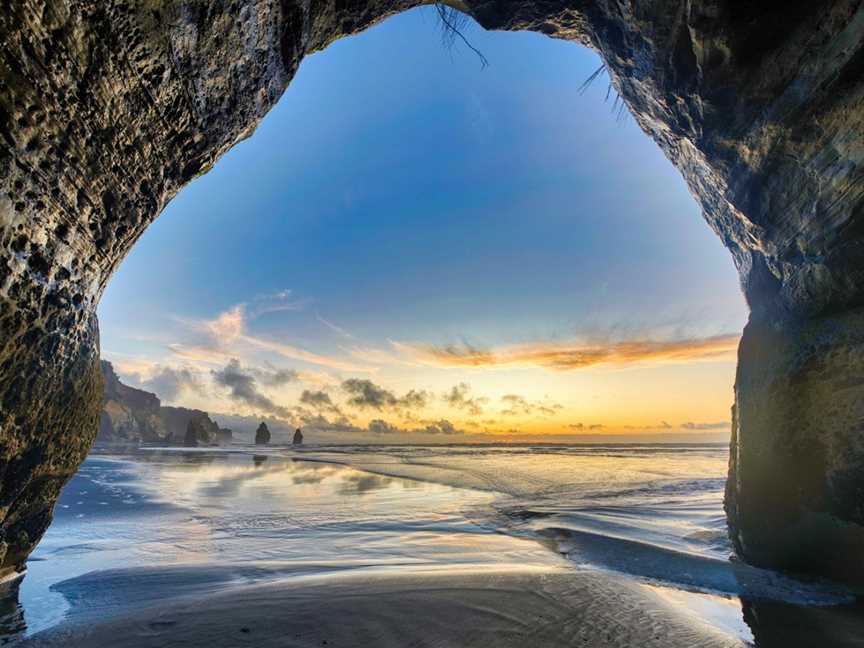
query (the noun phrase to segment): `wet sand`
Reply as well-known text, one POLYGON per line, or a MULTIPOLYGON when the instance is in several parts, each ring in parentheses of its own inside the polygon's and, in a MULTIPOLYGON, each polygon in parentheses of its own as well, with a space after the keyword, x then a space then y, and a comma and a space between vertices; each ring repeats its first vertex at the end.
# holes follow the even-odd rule
POLYGON ((388 574, 384 572, 308 577, 264 585, 240 586, 216 595, 168 600, 107 621, 80 617, 38 634, 20 645, 35 647, 151 647, 178 646, 214 648, 224 646, 336 647, 359 646, 388 648, 462 646, 538 648, 568 645, 597 648, 650 647, 676 648, 745 646, 739 638, 709 625, 645 587, 614 575, 549 568, 491 568, 467 571, 452 570, 388 574))

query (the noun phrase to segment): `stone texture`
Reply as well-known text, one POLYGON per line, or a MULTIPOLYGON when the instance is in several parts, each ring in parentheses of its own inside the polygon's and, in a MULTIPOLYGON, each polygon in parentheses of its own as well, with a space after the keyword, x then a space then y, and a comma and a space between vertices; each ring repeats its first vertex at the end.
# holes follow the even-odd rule
MULTIPOLYGON (((536 31, 596 48, 638 124, 680 169, 710 225, 733 255, 752 314, 741 347, 727 506, 735 546, 744 557, 757 563, 823 570, 826 562, 796 548, 799 539, 830 553, 852 574, 860 571, 864 451, 860 442, 860 309, 864 308, 864 247, 862 243, 862 91, 864 11, 858 1, 617 0, 453 1, 487 28, 536 31)), ((108 279, 142 232, 178 190, 251 132, 282 93, 304 55, 418 3, 395 0, 294 2, 290 0, 18 0, 4 3, 0 18, 0 536, 0 571, 19 565, 47 526, 56 493, 83 458, 96 432, 101 391, 95 309, 108 279)))

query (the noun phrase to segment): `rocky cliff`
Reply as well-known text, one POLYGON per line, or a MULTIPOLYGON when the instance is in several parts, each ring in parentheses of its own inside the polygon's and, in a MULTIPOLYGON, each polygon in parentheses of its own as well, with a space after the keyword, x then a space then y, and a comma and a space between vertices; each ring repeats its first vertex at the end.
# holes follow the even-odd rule
POLYGON ((111 363, 103 360, 101 366, 105 387, 97 441, 109 444, 165 443, 175 445, 187 445, 187 434, 191 424, 194 428, 195 445, 210 445, 231 440, 231 431, 222 429, 204 411, 180 407, 162 406, 160 400, 155 394, 128 386, 122 383, 114 371, 111 363))
POLYGON ((111 363, 103 360, 100 364, 105 386, 97 441, 109 443, 135 443, 163 441, 167 435, 166 428, 160 414, 161 406, 159 398, 154 394, 124 385, 117 376, 111 363))
MULTIPOLYGON (((489 29, 532 30, 596 49, 636 121, 681 171, 709 223, 732 254, 752 313, 740 347, 727 508, 732 536, 740 556, 753 562, 864 578, 862 543, 864 476, 862 346, 860 322, 864 305, 863 177, 864 11, 859 0, 778 1, 688 0, 625 1, 615 0, 451 0, 489 29)), ((304 55, 420 2, 401 0, 336 1, 242 0, 129 2, 109 0, 15 0, 0 12, 0 471, 0 572, 16 567, 25 558, 47 526, 58 490, 83 458, 98 429, 101 394, 96 308, 107 281, 142 232, 184 184, 207 169, 232 145, 250 134, 286 88, 304 55)))

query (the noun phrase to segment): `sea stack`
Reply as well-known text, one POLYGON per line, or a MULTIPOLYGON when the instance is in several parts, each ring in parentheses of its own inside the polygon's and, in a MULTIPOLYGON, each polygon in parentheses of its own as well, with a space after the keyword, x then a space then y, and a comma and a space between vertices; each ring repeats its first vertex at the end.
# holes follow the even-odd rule
POLYGON ((303 445, 303 435, 300 428, 297 428, 294 434, 292 442, 293 445, 303 445))
POLYGON ((265 422, 262 421, 256 431, 255 440, 255 445, 264 445, 269 444, 271 438, 271 434, 265 422))
POLYGON ((206 413, 201 412, 192 416, 187 423, 184 439, 184 445, 188 447, 196 447, 200 445, 210 445, 215 441, 217 433, 219 429, 217 424, 211 420, 206 413))

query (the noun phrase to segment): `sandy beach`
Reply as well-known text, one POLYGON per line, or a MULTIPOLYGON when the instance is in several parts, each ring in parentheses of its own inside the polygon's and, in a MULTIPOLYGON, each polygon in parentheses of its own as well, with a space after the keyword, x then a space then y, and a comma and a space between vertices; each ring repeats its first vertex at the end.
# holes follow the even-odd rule
POLYGON ((99 647, 227 646, 334 647, 361 646, 391 647, 496 646, 502 648, 581 646, 618 648, 639 646, 673 648, 745 646, 743 642, 704 623, 640 585, 613 576, 556 569, 493 569, 477 571, 436 573, 318 576, 298 581, 240 588, 213 597, 174 600, 102 623, 82 618, 38 634, 21 645, 32 647, 99 647))

